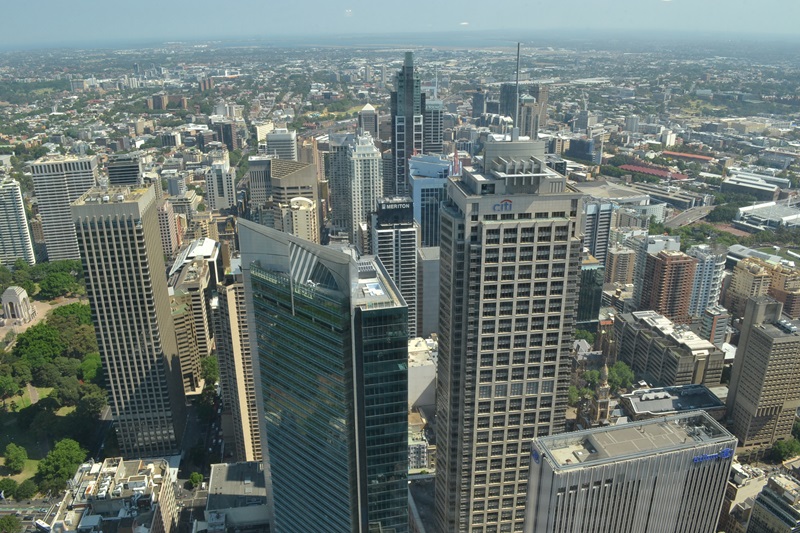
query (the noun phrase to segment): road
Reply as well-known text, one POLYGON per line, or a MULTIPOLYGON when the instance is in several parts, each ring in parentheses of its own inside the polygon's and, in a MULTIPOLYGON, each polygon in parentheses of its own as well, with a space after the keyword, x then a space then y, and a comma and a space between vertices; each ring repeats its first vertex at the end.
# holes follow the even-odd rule
POLYGON ((54 519, 61 500, 54 502, 50 499, 34 499, 20 502, 8 500, 0 500, 0 515, 6 515, 10 514, 18 516, 22 521, 24 526, 32 527, 35 520, 39 519, 51 524, 54 519))
POLYGON ((705 217, 713 210, 715 206, 702 206, 698 207, 695 207, 682 212, 671 219, 665 222, 665 226, 672 229, 677 228, 691 224, 705 217))

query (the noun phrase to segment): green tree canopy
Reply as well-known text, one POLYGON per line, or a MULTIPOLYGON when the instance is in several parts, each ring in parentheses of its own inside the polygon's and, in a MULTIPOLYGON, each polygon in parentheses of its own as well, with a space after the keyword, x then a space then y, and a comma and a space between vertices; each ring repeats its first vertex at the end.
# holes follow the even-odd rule
POLYGON ((67 295, 77 290, 79 286, 74 277, 67 273, 59 272, 55 272, 48 275, 41 281, 38 296, 43 299, 50 300, 67 295))
POLYGON ((201 377, 205 380, 206 386, 210 386, 217 382, 219 378, 219 370, 217 358, 213 356, 208 356, 201 359, 201 377))
POLYGON ((26 449, 13 443, 9 443, 6 447, 4 452, 5 462, 5 466, 14 473, 20 473, 24 470, 25 464, 28 459, 28 455, 26 449))
POLYGON ((22 530, 22 522, 16 515, 10 514, 0 517, 0 533, 20 533, 22 530))
POLYGON ((633 371, 623 361, 618 361, 609 369, 608 380, 611 390, 615 392, 621 388, 628 388, 633 384, 635 377, 633 371))
POLYGON ((203 480, 203 476, 201 473, 197 472, 193 472, 190 474, 189 481, 193 488, 201 484, 203 480))
POLYGON ((77 441, 70 439, 64 439, 57 442, 53 448, 39 464, 36 476, 40 490, 56 494, 63 490, 66 485, 66 481, 74 475, 77 468, 87 456, 87 452, 81 448, 77 441))
POLYGON ((98 383, 102 374, 102 363, 100 355, 98 352, 93 352, 85 355, 80 365, 80 371, 82 379, 86 382, 91 382, 98 383))
POLYGON ((38 492, 38 488, 35 482, 31 479, 27 479, 20 484, 17 488, 14 493, 14 497, 17 501, 26 500, 32 498, 38 492))
POLYGON ((19 484, 13 479, 9 477, 4 477, 0 479, 0 491, 6 499, 12 498, 19 484))
POLYGON ((16 395, 20 388, 17 381, 10 375, 0 375, 0 397, 2 397, 4 407, 7 399, 12 396, 16 395))

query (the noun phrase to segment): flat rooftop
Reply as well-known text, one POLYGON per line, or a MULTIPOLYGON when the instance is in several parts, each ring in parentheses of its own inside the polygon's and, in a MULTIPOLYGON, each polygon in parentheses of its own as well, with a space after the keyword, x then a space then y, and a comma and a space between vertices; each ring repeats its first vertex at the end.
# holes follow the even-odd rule
POLYGON ((263 464, 256 461, 224 464, 215 464, 211 466, 211 474, 209 480, 207 505, 205 510, 212 511, 267 504, 267 492, 263 464))
POLYGON ((148 189, 144 188, 116 187, 94 187, 90 189, 79 198, 72 203, 77 206, 107 203, 122 203, 137 202, 148 189))
POLYGON ((391 307, 405 305, 405 302, 385 271, 377 262, 375 258, 367 256, 357 260, 358 278, 351 295, 353 305, 367 309, 383 307, 391 307))
POLYGON ((592 429, 570 433, 534 439, 534 445, 553 465, 554 470, 561 470, 589 465, 598 465, 620 460, 633 459, 659 453, 693 448, 697 446, 717 443, 731 444, 736 439, 703 410, 686 413, 616 426, 592 429))
POLYGON ((595 198, 602 199, 618 199, 634 197, 642 197, 648 194, 623 185, 613 183, 606 181, 588 181, 573 184, 576 189, 595 198))
POLYGON ((666 414, 688 410, 725 408, 725 404, 704 385, 687 385, 679 386, 636 390, 629 394, 622 395, 622 400, 632 409, 635 414, 666 414))

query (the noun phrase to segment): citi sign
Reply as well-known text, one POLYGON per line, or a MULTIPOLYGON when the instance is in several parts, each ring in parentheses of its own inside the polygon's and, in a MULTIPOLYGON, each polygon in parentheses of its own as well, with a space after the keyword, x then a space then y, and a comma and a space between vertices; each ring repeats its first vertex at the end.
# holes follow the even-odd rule
POLYGON ((731 457, 734 453, 732 449, 728 448, 725 448, 714 454, 706 454, 700 455, 693 457, 693 462, 697 463, 720 459, 726 459, 731 457))
POLYGON ((507 212, 512 210, 512 200, 506 199, 498 203, 493 205, 492 210, 495 212, 507 212))

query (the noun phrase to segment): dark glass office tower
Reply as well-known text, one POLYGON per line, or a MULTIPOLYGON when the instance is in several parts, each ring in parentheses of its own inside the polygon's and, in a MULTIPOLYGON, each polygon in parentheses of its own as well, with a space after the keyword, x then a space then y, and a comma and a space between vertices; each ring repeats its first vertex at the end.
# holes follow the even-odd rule
POLYGON ((407 307, 378 258, 363 257, 322 246, 240 219, 239 233, 249 318, 255 337, 253 353, 257 355, 261 383, 262 411, 266 420, 265 456, 272 480, 276 531, 313 531, 406 533, 408 529, 407 508, 407 307))
POLYGON ((391 194, 405 197, 408 193, 407 175, 408 171, 408 158, 417 153, 423 153, 423 125, 424 103, 420 89, 420 77, 416 74, 413 64, 413 55, 410 51, 405 54, 404 66, 396 74, 394 84, 394 90, 391 94, 392 140, 392 151, 395 181, 393 191, 383 191, 387 195, 391 194))

